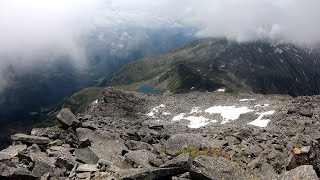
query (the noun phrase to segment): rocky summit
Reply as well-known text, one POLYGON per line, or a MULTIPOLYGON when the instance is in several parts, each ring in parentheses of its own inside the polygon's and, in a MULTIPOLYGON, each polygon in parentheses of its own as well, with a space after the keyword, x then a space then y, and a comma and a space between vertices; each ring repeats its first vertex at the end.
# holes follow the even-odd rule
POLYGON ((193 92, 182 94, 165 94, 158 96, 148 95, 111 88, 103 90, 93 102, 82 112, 75 115, 68 109, 62 109, 56 119, 61 125, 54 127, 32 129, 31 135, 21 134, 12 135, 13 144, 0 152, 0 179, 99 179, 111 180, 123 179, 127 180, 134 179, 140 180, 163 179, 181 180, 194 179, 231 179, 294 180, 298 179, 309 180, 317 179, 320 174, 320 120, 320 96, 306 96, 294 98, 290 96, 278 95, 236 94, 224 93, 222 89, 217 92, 193 92))

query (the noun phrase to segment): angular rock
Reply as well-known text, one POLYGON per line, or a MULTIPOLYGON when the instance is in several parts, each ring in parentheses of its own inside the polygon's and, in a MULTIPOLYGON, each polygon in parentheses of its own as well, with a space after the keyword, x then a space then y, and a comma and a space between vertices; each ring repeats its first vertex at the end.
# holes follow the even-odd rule
POLYGON ((311 149, 311 146, 305 146, 301 147, 301 153, 309 153, 311 149))
POLYGON ((67 129, 64 134, 64 141, 70 145, 71 146, 77 148, 79 146, 80 142, 80 141, 75 130, 71 127, 67 129))
POLYGON ((38 178, 38 177, 34 175, 29 171, 26 169, 22 168, 18 168, 16 169, 11 173, 10 178, 10 179, 25 180, 37 180, 38 178))
POLYGON ((67 128, 71 127, 75 128, 80 127, 81 123, 82 122, 78 121, 74 114, 72 113, 70 109, 66 108, 63 108, 57 116, 58 121, 62 126, 62 127, 67 129, 67 128))
POLYGON ((192 161, 192 156, 189 154, 182 154, 174 158, 173 159, 166 162, 162 165, 160 167, 162 168, 177 167, 187 171, 190 169, 192 161))
POLYGON ((225 138, 225 139, 228 143, 228 145, 240 144, 240 142, 236 137, 232 136, 228 136, 226 137, 225 138))
POLYGON ((108 140, 111 139, 104 135, 97 132, 95 132, 91 130, 82 128, 79 128, 76 130, 80 141, 83 139, 89 139, 91 142, 91 150, 97 155, 99 159, 103 159, 114 162, 117 161, 122 154, 122 151, 128 149, 125 144, 123 140, 108 140))
POLYGON ((133 166, 140 167, 138 166, 143 167, 149 168, 147 167, 152 167, 150 163, 149 164, 149 159, 153 158, 157 158, 157 156, 151 152, 147 150, 138 150, 136 151, 131 151, 124 155, 126 161, 133 166))
POLYGON ((205 138, 198 134, 173 134, 168 140, 166 144, 166 150, 168 154, 173 155, 177 154, 180 151, 187 148, 195 147, 200 149, 205 148, 210 148, 211 146, 210 142, 205 139, 205 138))
POLYGON ((99 159, 95 153, 88 147, 84 148, 78 149, 75 150, 75 156, 77 159, 79 161, 86 164, 94 164, 98 163, 99 159))
POLYGON ((16 135, 12 135, 11 138, 14 141, 19 141, 23 143, 34 144, 46 144, 50 143, 50 139, 45 137, 40 137, 31 135, 21 134, 14 134, 16 135))
POLYGON ((99 170, 98 167, 98 165, 96 164, 82 164, 78 166, 76 170, 76 172, 94 172, 99 170))
POLYGON ((60 168, 64 168, 68 170, 74 169, 72 168, 75 166, 76 162, 75 160, 64 156, 59 156, 61 157, 58 157, 55 163, 56 166, 60 168))
POLYGON ((149 160, 150 165, 154 166, 155 167, 159 167, 163 164, 163 160, 161 158, 157 157, 150 157, 149 160))
POLYGON ((167 122, 163 121, 156 121, 152 120, 148 120, 141 123, 145 126, 147 126, 151 129, 160 130, 164 128, 164 125, 168 124, 167 122))
POLYGON ((27 149, 27 146, 25 145, 12 145, 7 148, 1 151, 0 152, 0 158, 1 160, 1 156, 4 155, 9 155, 11 159, 12 158, 16 156, 21 152, 27 149))
POLYGON ((245 148, 244 149, 244 153, 248 155, 253 155, 257 157, 262 153, 263 149, 258 145, 251 145, 253 146, 248 146, 245 148))
POLYGON ((0 162, 0 179, 9 179, 9 177, 11 173, 11 168, 9 167, 5 164, 0 162))
POLYGON ((9 155, 4 153, 0 153, 0 161, 6 160, 10 160, 12 157, 9 155))
POLYGON ((50 174, 58 176, 63 173, 61 172, 59 172, 58 169, 54 166, 52 165, 54 164, 50 164, 46 162, 37 161, 39 162, 35 162, 35 165, 32 171, 32 174, 38 177, 42 177, 44 175, 49 172, 50 174))
POLYGON ((314 171, 313 166, 309 165, 302 165, 304 166, 300 166, 290 171, 284 173, 280 175, 279 180, 296 180, 294 179, 301 180, 317 180, 319 179, 317 175, 315 169, 314 171))
POLYGON ((80 141, 79 142, 78 148, 87 148, 85 147, 91 146, 91 141, 88 139, 83 139, 80 141))
POLYGON ((119 178, 123 180, 144 180, 163 179, 171 179, 171 177, 179 174, 182 173, 181 169, 179 168, 134 168, 132 169, 124 169, 119 171, 119 178))
POLYGON ((228 141, 224 140, 211 139, 209 140, 212 147, 213 148, 222 148, 228 145, 228 141))
POLYGON ((150 149, 149 146, 151 146, 147 143, 139 141, 129 140, 130 141, 126 141, 125 143, 129 150, 139 150, 146 149, 146 150, 150 149))
POLYGON ((40 128, 36 128, 32 129, 31 134, 32 135, 37 136, 41 136, 48 137, 54 139, 58 139, 60 135, 61 134, 65 131, 64 130, 56 126, 52 126, 54 127, 40 128))
POLYGON ((243 180, 249 179, 250 175, 243 169, 239 167, 240 166, 231 161, 221 157, 198 156, 193 160, 192 165, 190 171, 190 175, 191 179, 217 179, 234 180, 232 179, 243 180))
POLYGON ((90 180, 91 178, 91 173, 89 172, 83 172, 85 173, 80 173, 76 174, 77 179, 81 179, 90 180))
POLYGON ((50 173, 47 173, 43 175, 40 179, 41 180, 50 180, 50 173))

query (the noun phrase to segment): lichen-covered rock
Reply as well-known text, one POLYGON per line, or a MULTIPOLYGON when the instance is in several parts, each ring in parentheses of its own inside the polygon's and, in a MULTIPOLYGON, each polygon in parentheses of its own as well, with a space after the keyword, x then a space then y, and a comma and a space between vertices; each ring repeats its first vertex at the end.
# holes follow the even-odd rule
POLYGON ((179 152, 184 149, 195 147, 200 149, 203 148, 210 148, 211 146, 210 142, 199 134, 173 134, 168 140, 166 144, 166 149, 167 153, 171 155, 175 155, 179 152))
POLYGON ((163 168, 174 167, 178 167, 187 171, 190 169, 192 161, 192 156, 189 154, 182 154, 166 162, 162 165, 159 167, 163 168))
POLYGON ((237 164, 226 159, 222 157, 214 157, 202 156, 198 156, 193 160, 190 172, 191 179, 216 179, 235 180, 233 179, 241 180, 245 180, 250 178, 251 177, 249 173, 247 172, 237 164))
POLYGON ((126 153, 124 157, 126 161, 130 164, 135 167, 146 167, 144 168, 152 167, 152 165, 150 163, 150 159, 153 159, 157 157, 156 155, 151 152, 147 150, 138 150, 136 151, 131 151, 127 153, 126 153))
POLYGON ((304 166, 300 166, 290 171, 286 172, 284 172, 281 176, 280 174, 279 180, 296 180, 294 179, 301 180, 299 179, 308 180, 317 180, 319 179, 314 169, 313 170, 313 166, 307 165, 302 165, 304 166))

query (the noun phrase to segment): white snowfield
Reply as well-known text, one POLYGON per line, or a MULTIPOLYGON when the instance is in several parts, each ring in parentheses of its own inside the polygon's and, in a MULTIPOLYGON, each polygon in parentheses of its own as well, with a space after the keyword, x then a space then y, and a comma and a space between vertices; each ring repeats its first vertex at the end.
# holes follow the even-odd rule
POLYGON ((221 116, 225 119, 220 123, 223 124, 224 124, 230 121, 232 121, 237 119, 241 116, 239 115, 250 112, 253 112, 254 110, 249 109, 246 107, 238 107, 238 108, 234 106, 214 106, 204 111, 210 114, 221 114, 221 116))
POLYGON ((187 114, 184 113, 182 113, 178 115, 174 117, 173 117, 172 121, 179 121, 185 119, 185 120, 189 120, 190 122, 188 126, 190 128, 198 128, 208 125, 210 123, 214 123, 218 122, 215 120, 211 120, 206 118, 202 116, 199 117, 195 116, 186 116, 188 117, 184 116, 187 114))
POLYGON ((275 113, 275 111, 267 111, 269 112, 255 113, 261 115, 255 120, 249 123, 251 125, 257 126, 260 127, 266 127, 268 124, 270 120, 268 119, 262 119, 263 117, 267 115, 271 115, 275 113))
MULTIPOLYGON (((190 111, 178 114, 174 114, 165 110, 171 109, 170 107, 166 108, 166 105, 162 104, 153 108, 152 108, 150 112, 146 115, 152 118, 159 118, 157 121, 165 116, 169 118, 172 117, 171 121, 175 122, 183 120, 187 120, 189 128, 198 128, 209 125, 211 123, 218 123, 218 120, 208 118, 208 115, 216 114, 220 114, 222 118, 221 124, 225 124, 234 121, 238 120, 242 114, 253 112, 259 115, 259 117, 247 124, 263 128, 267 126, 271 119, 264 119, 263 120, 264 116, 271 115, 275 113, 273 110, 269 111, 265 109, 271 104, 262 104, 250 105, 251 108, 244 106, 239 107, 233 106, 215 106, 205 109, 198 107, 192 107, 190 111)), ((255 101, 255 99, 240 99, 239 102, 251 101, 255 101)))

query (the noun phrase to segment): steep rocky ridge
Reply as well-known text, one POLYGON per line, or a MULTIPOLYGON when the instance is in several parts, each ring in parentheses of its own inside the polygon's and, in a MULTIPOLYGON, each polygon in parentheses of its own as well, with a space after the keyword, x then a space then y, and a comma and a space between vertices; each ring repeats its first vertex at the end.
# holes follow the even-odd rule
POLYGON ((301 47, 290 44, 273 44, 261 41, 241 43, 233 42, 223 39, 210 39, 197 40, 182 48, 160 56, 146 58, 130 64, 126 65, 102 82, 99 86, 120 86, 127 89, 136 90, 143 86, 151 87, 163 92, 169 91, 174 93, 189 92, 194 90, 207 91, 213 91, 222 88, 229 92, 252 92, 266 94, 288 94, 294 96, 319 94, 320 90, 320 55, 314 49, 301 47))
POLYGON ((320 105, 319 96, 306 96, 294 98, 281 95, 233 94, 218 92, 194 92, 183 94, 170 94, 158 96, 147 95, 109 88, 103 90, 93 102, 81 113, 75 116, 67 109, 63 109, 57 117, 63 126, 33 129, 30 135, 18 134, 11 136, 15 144, 0 152, 0 177, 15 179, 90 179, 234 179, 317 179, 320 173, 318 165, 320 161, 319 144, 320 134, 319 127, 320 105))

